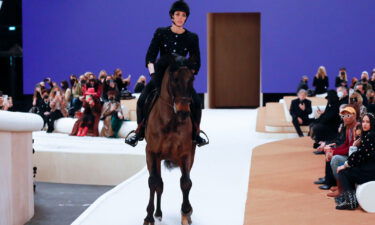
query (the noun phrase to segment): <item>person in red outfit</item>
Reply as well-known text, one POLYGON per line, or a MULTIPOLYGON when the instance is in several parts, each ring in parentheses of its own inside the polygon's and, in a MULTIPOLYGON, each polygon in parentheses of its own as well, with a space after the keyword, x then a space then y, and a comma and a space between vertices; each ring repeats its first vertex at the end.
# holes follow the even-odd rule
POLYGON ((99 136, 99 131, 98 127, 101 114, 101 105, 94 88, 88 88, 87 92, 83 95, 86 96, 82 99, 83 103, 83 106, 84 110, 82 115, 80 119, 77 120, 72 130, 71 135, 78 136, 87 136, 85 135, 94 136, 99 136))

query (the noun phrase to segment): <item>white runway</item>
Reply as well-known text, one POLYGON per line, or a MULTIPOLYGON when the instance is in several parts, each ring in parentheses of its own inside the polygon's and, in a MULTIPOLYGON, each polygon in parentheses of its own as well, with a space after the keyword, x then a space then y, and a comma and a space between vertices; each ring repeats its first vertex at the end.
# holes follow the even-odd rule
MULTIPOLYGON (((204 110, 202 122, 202 128, 210 137, 210 145, 197 149, 195 160, 191 175, 193 185, 190 195, 190 200, 194 211, 192 217, 193 225, 243 225, 244 214, 247 192, 252 149, 260 144, 296 136, 285 134, 262 134, 255 132, 257 110, 204 110)), ((75 221, 72 225, 131 225, 142 224, 146 213, 146 207, 149 199, 148 178, 148 173, 145 168, 135 176, 124 182, 102 196, 92 205, 75 221)), ((173 225, 180 224, 182 196, 179 185, 180 173, 179 169, 169 171, 163 168, 162 173, 164 184, 164 190, 162 201, 163 221, 154 223, 161 225, 173 225)), ((98 151, 125 151, 131 154, 144 154, 144 143, 133 149, 124 145, 122 140, 111 140, 108 147, 101 138, 95 145, 98 151)), ((81 137, 82 142, 89 143, 93 146, 93 138, 87 137, 85 142, 81 137)), ((41 149, 49 147, 39 143, 41 149)), ((64 145, 70 145, 66 141, 64 145)))

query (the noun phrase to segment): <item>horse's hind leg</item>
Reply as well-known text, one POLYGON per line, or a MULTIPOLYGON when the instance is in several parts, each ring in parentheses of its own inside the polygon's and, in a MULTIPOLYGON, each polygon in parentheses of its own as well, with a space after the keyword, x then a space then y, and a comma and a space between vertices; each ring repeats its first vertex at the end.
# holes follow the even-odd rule
POLYGON ((183 194, 183 201, 181 211, 182 215, 182 219, 181 221, 182 225, 188 225, 192 223, 191 219, 191 215, 193 211, 192 207, 189 200, 189 193, 191 189, 192 185, 192 182, 190 178, 190 174, 191 164, 190 160, 186 160, 181 168, 182 176, 180 180, 181 189, 183 194))
POLYGON ((161 179, 158 170, 160 171, 160 160, 157 160, 155 156, 151 154, 147 154, 147 164, 150 175, 148 181, 150 192, 150 197, 149 202, 147 208, 147 215, 145 219, 144 220, 144 225, 154 225, 155 220, 154 219, 153 214, 155 209, 154 204, 154 200, 155 192, 160 189, 160 183, 161 179))

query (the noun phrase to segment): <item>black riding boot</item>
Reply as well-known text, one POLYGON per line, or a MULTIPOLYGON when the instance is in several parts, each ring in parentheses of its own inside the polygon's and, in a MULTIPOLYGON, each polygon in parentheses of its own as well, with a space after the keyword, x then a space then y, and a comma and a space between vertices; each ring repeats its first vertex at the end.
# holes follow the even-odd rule
POLYGON ((202 113, 202 110, 200 104, 200 100, 196 93, 194 92, 192 98, 193 96, 193 103, 195 103, 191 105, 192 118, 193 126, 193 139, 196 143, 198 147, 200 147, 209 144, 209 141, 207 136, 204 132, 200 130, 200 125, 202 113), (205 135, 207 139, 207 140, 199 135, 201 134, 201 133, 205 135))
POLYGON ((134 147, 138 144, 138 141, 142 141, 144 138, 144 129, 143 122, 139 124, 136 130, 135 131, 131 131, 126 137, 125 139, 125 143, 130 145, 134 147), (134 135, 130 135, 133 133, 134 133, 134 135))

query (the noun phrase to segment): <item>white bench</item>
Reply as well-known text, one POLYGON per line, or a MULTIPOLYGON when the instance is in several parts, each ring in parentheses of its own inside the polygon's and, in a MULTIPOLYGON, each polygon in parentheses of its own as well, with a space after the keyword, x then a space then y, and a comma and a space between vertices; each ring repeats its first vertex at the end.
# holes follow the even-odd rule
POLYGON ((371 213, 375 213, 375 181, 371 181, 357 186, 356 195, 359 205, 361 206, 364 211, 371 213))

